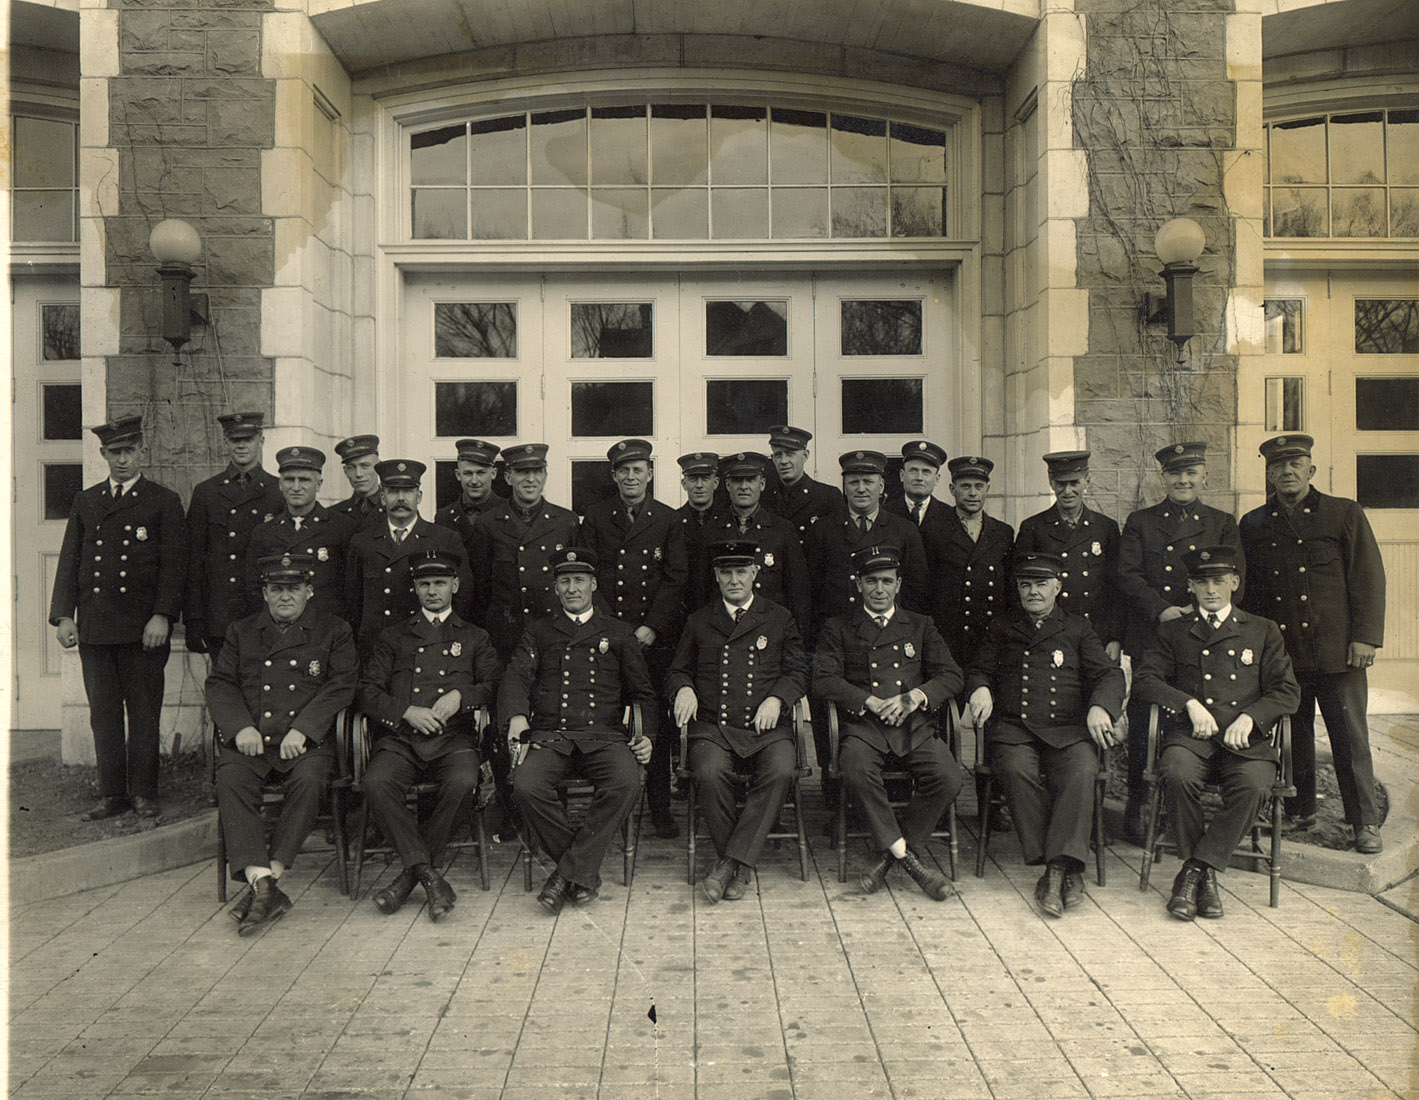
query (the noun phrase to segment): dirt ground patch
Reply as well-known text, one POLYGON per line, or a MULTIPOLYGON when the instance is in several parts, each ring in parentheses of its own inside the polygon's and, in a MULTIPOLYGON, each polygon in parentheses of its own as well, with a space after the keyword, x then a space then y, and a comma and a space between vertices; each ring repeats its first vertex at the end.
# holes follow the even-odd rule
POLYGON ((81 822, 78 817, 100 799, 94 766, 64 765, 54 759, 18 764, 9 768, 10 827, 10 858, 17 859, 94 841, 146 832, 162 825, 207 813, 212 808, 210 784, 201 752, 190 752, 175 758, 163 757, 160 763, 158 799, 162 814, 156 819, 142 819, 131 813, 97 822, 81 822))

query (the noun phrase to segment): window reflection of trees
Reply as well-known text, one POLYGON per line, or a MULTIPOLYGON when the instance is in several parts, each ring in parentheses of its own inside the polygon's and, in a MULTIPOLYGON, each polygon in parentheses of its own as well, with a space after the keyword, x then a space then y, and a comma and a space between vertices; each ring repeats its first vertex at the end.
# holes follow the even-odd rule
POLYGON ((517 383, 512 381, 478 381, 474 382, 435 382, 435 434, 441 437, 465 436, 492 437, 516 436, 517 432, 517 383))
POLYGON ((434 307, 435 331, 435 358, 515 358, 517 354, 516 331, 516 303, 436 303, 434 307))
POLYGON ((1419 299, 1389 299, 1367 300, 1362 299, 1355 302, 1355 349, 1358 354, 1419 354, 1419 299))
POLYGON ((573 303, 571 307, 571 324, 572 358, 650 358, 653 354, 653 303, 573 303))
POLYGON ((922 304, 920 300, 844 300, 841 304, 841 353, 845 356, 893 355, 920 355, 922 348, 922 304))
POLYGON ((788 336, 787 331, 788 303, 784 301, 713 301, 706 304, 706 354, 710 356, 784 356, 788 354, 788 336))
POLYGON ((76 360, 80 358, 80 312, 77 304, 56 304, 42 306, 42 358, 46 361, 59 361, 76 360))

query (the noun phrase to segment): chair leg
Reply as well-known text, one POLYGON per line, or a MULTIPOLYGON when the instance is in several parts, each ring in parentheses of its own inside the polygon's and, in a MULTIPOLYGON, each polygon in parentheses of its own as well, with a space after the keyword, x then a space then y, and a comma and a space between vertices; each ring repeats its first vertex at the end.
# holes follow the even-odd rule
POLYGON ((355 847, 356 851, 353 883, 350 896, 354 901, 359 899, 362 882, 362 875, 368 839, 368 801, 363 799, 357 817, 357 839, 355 847))
POLYGON ((533 884, 533 872, 532 870, 533 858, 531 847, 527 841, 523 841, 524 886, 525 892, 531 892, 533 884))
POLYGON ((981 798, 978 845, 975 874, 977 878, 983 878, 991 828, 991 803, 993 792, 993 776, 986 775, 981 790, 981 798))
POLYGON ((948 808, 948 828, 949 832, 948 845, 948 860, 950 877, 953 882, 958 880, 957 864, 958 846, 957 816, 954 801, 948 808))
POLYGON ((834 819, 833 842, 836 853, 838 879, 840 883, 846 883, 847 879, 846 867, 847 857, 847 804, 848 796, 846 786, 840 779, 838 787, 838 795, 834 819))
POLYGON ((637 847, 640 811, 644 795, 641 801, 637 802, 623 824, 623 885, 629 890, 633 879, 634 865, 637 847))
POLYGON ((217 816, 217 858, 216 862, 217 878, 217 894, 219 902, 224 904, 227 900, 227 852, 220 811, 217 816))
POLYGON ((348 867, 348 842, 343 789, 335 788, 330 791, 332 817, 337 853, 337 882, 342 896, 350 896, 350 883, 348 867))
POLYGON ((692 886, 696 883, 696 840, 697 818, 697 785, 691 777, 688 781, 687 800, 687 883, 692 886))
POLYGON ((800 876, 802 881, 807 882, 809 873, 809 848, 803 812, 803 803, 801 795, 801 781, 796 776, 793 781, 793 788, 794 810, 800 861, 800 876))
POLYGON ((1279 906, 1281 871, 1282 837, 1282 821, 1283 803, 1280 797, 1272 796, 1271 855, 1269 865, 1270 890, 1269 899, 1270 907, 1275 908, 1279 906))
POLYGON ((1157 849, 1162 797, 1161 785, 1155 782, 1148 787, 1148 813, 1145 834, 1142 866, 1140 872, 1139 889, 1144 892, 1148 889, 1151 870, 1158 857, 1157 849))
POLYGON ((1097 884, 1101 887, 1106 886, 1106 857, 1104 807, 1104 791, 1105 781, 1102 776, 1096 781, 1094 796, 1094 820, 1096 871, 1097 884))
POLYGON ((490 889, 488 862, 488 850, 485 823, 485 807, 477 806, 474 810, 474 824, 476 839, 481 890, 486 891, 490 889))

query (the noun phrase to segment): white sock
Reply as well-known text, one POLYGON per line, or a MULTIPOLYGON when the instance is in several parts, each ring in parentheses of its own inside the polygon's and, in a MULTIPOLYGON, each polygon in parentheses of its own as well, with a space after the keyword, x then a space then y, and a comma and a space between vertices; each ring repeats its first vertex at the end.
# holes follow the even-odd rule
POLYGON ((890 845, 888 850, 895 859, 903 859, 907 853, 907 843, 904 838, 900 837, 890 845))
POLYGON ((247 866, 244 872, 249 885, 254 887, 259 879, 272 876, 273 872, 271 868, 258 866, 247 866))
POLYGON ((272 860, 270 868, 270 872, 278 881, 282 876, 286 868, 280 861, 272 860))

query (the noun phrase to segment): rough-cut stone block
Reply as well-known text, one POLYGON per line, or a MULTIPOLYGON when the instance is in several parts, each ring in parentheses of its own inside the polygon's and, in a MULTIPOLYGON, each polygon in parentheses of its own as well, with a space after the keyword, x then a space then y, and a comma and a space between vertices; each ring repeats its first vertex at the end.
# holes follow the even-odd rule
MULTIPOLYGON (((258 168, 260 163, 260 151, 256 149, 204 148, 180 148, 172 151, 176 163, 186 166, 210 168, 258 168)), ((200 106, 205 120, 206 104, 201 102, 200 106)))
POLYGON ((171 30, 169 34, 169 48, 178 51, 205 53, 207 48, 205 32, 192 30, 171 30))
POLYGON ((212 169, 203 173, 204 205, 213 212, 221 214, 259 214, 260 196, 260 186, 259 171, 252 169, 212 169))
POLYGON ((274 95, 264 99, 215 101, 208 105, 208 140, 211 145, 269 148, 274 140, 274 95))
POLYGON ((270 238, 216 237, 207 240, 208 279, 213 283, 264 286, 270 284, 273 268, 272 243, 270 238))
POLYGON ((1122 396, 1118 358, 1114 356, 1090 354, 1075 358, 1075 383, 1076 397, 1080 399, 1116 398, 1122 396))
POLYGON ((206 126, 181 124, 161 125, 134 124, 128 123, 121 136, 129 144, 137 146, 148 145, 179 146, 204 144, 207 139, 207 130, 206 126))
POLYGON ((175 9, 168 12, 172 28, 191 29, 237 29, 260 30, 263 15, 257 10, 245 11, 235 10, 195 10, 175 9))
POLYGON ((238 76, 260 75, 260 33, 245 31, 209 31, 206 36, 207 48, 207 69, 210 74, 238 76))
POLYGON ((183 93, 186 98, 221 101, 242 100, 258 100, 272 97, 274 93, 273 81, 256 78, 225 77, 187 80, 184 84, 183 93))
POLYGON ((168 49, 168 38, 170 26, 169 13, 164 10, 126 11, 121 13, 118 23, 119 49, 123 52, 162 50, 168 49))
POLYGON ((205 71, 205 56, 199 52, 164 51, 157 53, 132 53, 120 55, 121 70, 124 74, 141 75, 193 76, 202 76, 205 71))

